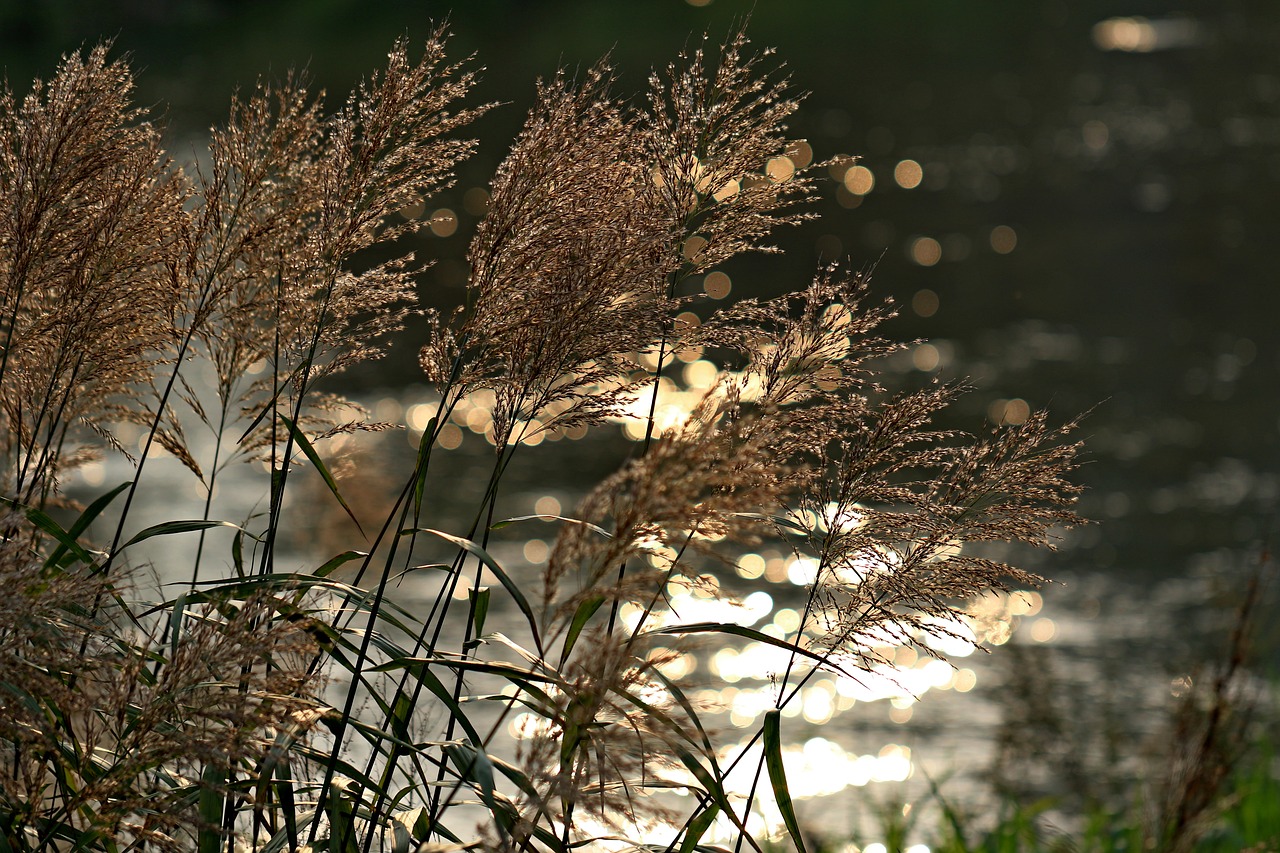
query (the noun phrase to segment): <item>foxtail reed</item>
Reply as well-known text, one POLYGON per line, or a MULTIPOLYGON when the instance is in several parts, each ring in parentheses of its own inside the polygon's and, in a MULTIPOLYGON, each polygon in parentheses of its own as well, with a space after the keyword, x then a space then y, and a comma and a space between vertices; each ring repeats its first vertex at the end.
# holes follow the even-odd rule
POLYGON ((1036 574, 991 558, 986 542, 1049 544, 1052 529, 1073 524, 1075 444, 1042 413, 978 438, 933 425, 962 389, 950 384, 891 394, 877 379, 894 345, 875 331, 894 309, 870 297, 868 274, 828 266, 792 295, 709 310, 688 295, 691 283, 742 253, 767 250, 774 229, 802 221, 818 184, 785 127, 799 101, 739 30, 715 52, 699 46, 650 80, 647 96, 632 103, 615 95, 609 62, 539 83, 535 107, 491 184, 489 209, 472 238, 466 297, 454 313, 421 312, 412 292, 424 262, 404 249, 426 221, 396 214, 447 187, 474 143, 457 134, 489 107, 460 107, 475 73, 446 61, 441 30, 415 59, 397 42, 385 66, 331 115, 298 74, 236 98, 200 167, 176 167, 159 148, 159 133, 130 102, 132 75, 106 46, 66 57, 49 83, 0 97, 0 479, 5 509, 0 557, 0 837, 5 849, 395 849, 567 850, 586 845, 690 851, 715 836, 754 847, 756 801, 767 792, 795 843, 804 848, 781 757, 781 711, 818 672, 870 673, 895 646, 963 632, 965 601, 993 588, 1039 583, 1036 574), (327 497, 357 520, 322 452, 336 435, 386 428, 318 383, 381 354, 392 334, 419 337, 421 368, 436 392, 409 477, 386 485, 388 513, 347 548, 294 571, 279 558, 295 468, 315 469, 327 497), (625 417, 642 426, 635 454, 566 516, 532 576, 495 559, 493 531, 533 519, 497 517, 508 466, 544 438, 607 428, 625 417), (748 792, 728 784, 735 767, 679 673, 702 637, 778 651, 772 703, 748 742, 761 751, 748 792), (681 588, 733 611, 735 579, 722 568, 763 543, 810 565, 798 627, 767 633, 731 616, 691 621, 669 595, 681 588), (457 443, 443 440, 461 410, 480 411, 493 455, 469 524, 446 530, 439 459, 457 443), (187 468, 204 498, 202 515, 137 529, 131 504, 159 447, 187 468), (199 534, 172 599, 143 602, 136 546, 179 534, 199 534), (246 519, 216 518, 215 481, 238 458, 262 472, 263 511, 246 519), (93 455, 118 452, 134 473, 83 508, 66 497, 64 480, 93 455), (426 572, 436 578, 429 601, 401 601, 393 579, 426 572), (683 390, 677 355, 693 351, 715 375, 683 390), (216 561, 204 535, 230 527, 230 554, 216 561), (673 394, 688 404, 671 418, 673 394))

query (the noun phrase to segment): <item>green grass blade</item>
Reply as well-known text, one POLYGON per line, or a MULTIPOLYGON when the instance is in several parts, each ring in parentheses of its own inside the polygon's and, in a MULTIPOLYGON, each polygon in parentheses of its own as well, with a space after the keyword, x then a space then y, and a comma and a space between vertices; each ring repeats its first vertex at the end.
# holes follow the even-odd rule
POLYGON ((701 719, 692 703, 679 687, 655 666, 650 672, 661 681, 668 691, 684 711, 697 730, 702 742, 702 746, 711 762, 713 771, 718 775, 720 771, 715 758, 715 751, 709 735, 702 724, 701 719))
POLYGON ((484 749, 475 744, 459 743, 444 744, 444 750, 458 770, 461 777, 475 784, 479 789, 483 801, 492 814, 497 817, 498 808, 495 799, 494 767, 484 749))
POLYGON ((773 637, 756 630, 731 623, 722 623, 705 622, 664 627, 645 632, 645 634, 658 634, 677 635, 699 633, 720 633, 734 635, 764 643, 807 657, 822 666, 853 678, 857 677, 833 663, 829 656, 821 655, 804 648, 796 643, 773 637))
POLYGON ((298 831, 307 828, 315 818, 315 811, 305 811, 297 819, 296 825, 291 834, 289 827, 275 833, 256 853, 285 853, 285 851, 296 851, 300 849, 298 831))
MULTIPOLYGON (((94 500, 65 532, 73 540, 77 540, 89 526, 114 499, 132 484, 129 480, 94 500)), ((43 566, 47 569, 58 564, 70 549, 64 544, 60 543, 57 549, 51 553, 43 566)))
POLYGON ((470 600, 474 630, 476 638, 482 637, 490 602, 490 590, 486 588, 468 590, 468 595, 470 600))
MULTIPOLYGON (((562 681, 551 676, 506 664, 472 660, 433 659, 429 661, 422 659, 407 659, 378 666, 373 671, 381 671, 403 667, 408 668, 421 678, 425 686, 438 696, 437 690, 446 690, 428 670, 418 668, 426 664, 438 665, 460 670, 486 673, 503 677, 520 688, 542 704, 537 710, 545 716, 547 709, 555 708, 556 704, 545 690, 539 687, 538 683, 555 685, 560 688, 566 687, 562 681)), ((459 721, 466 728, 468 724, 465 717, 460 717, 459 721)), ((450 698, 444 701, 452 703, 451 694, 450 698)), ((454 706, 448 705, 451 712, 454 706)))
POLYGON ((941 793, 939 784, 926 772, 924 776, 934 800, 938 805, 943 815, 947 826, 952 834, 952 845, 962 849, 967 849, 967 834, 962 818, 952 805, 941 793))
POLYGON ((593 615, 599 610, 605 599, 601 596, 596 596, 583 600, 579 605, 569 626, 563 645, 559 662, 562 667, 569 656, 582 630, 593 615))
POLYGON ((715 806, 724 812, 741 834, 741 838, 757 853, 762 853, 760 846, 752 837, 742 819, 736 814, 720 780, 707 771, 692 753, 682 747, 675 747, 676 756, 702 786, 704 792, 715 806))
POLYGON ((243 530, 236 532, 233 538, 231 551, 234 570, 237 577, 242 579, 246 578, 246 573, 244 569, 243 546, 243 541, 245 534, 243 530))
POLYGON ((800 524, 796 520, 781 516, 752 512, 740 512, 731 514, 737 517, 769 522, 775 526, 785 528, 797 533, 810 534, 815 531, 800 524))
POLYGON ((287 755, 279 760, 274 767, 275 789, 284 823, 284 828, 290 851, 298 849, 298 834, 300 826, 298 819, 296 800, 290 760, 287 755))
POLYGON ((303 431, 297 427, 295 423, 285 415, 281 414, 279 416, 308 460, 321 476, 327 487, 356 526, 361 536, 367 540, 367 536, 354 513, 340 493, 335 479, 303 431))
POLYGON ((329 853, 358 853, 359 847, 357 843, 354 810, 348 782, 335 780, 323 794, 330 825, 329 845, 329 853))
POLYGON ((367 552, 355 550, 348 550, 333 557, 313 572, 316 577, 326 577, 338 568, 346 563, 357 559, 361 559, 368 556, 367 552))
POLYGON ((786 779, 781 750, 780 724, 781 712, 775 709, 768 712, 765 716, 763 727, 763 745, 767 770, 778 807, 789 832, 800 853, 806 853, 803 835, 800 829, 786 779))
MULTIPOLYGON (((444 704, 447 711, 474 743, 484 742, 479 733, 458 702, 454 700, 451 692, 430 669, 427 661, 419 659, 406 662, 405 668, 409 669, 418 680, 425 687, 444 704)), ((384 665, 374 670, 381 671, 388 665, 384 665)))
POLYGON ((428 421, 419 443, 414 478, 414 520, 421 518, 422 512, 422 504, 427 476, 428 465, 432 444, 438 422, 438 415, 428 421))
POLYGON ((684 838, 679 849, 679 853, 692 853, 699 849, 700 840, 712 824, 719 811, 718 807, 713 804, 709 804, 698 812, 689 823, 686 829, 684 838))
POLYGON ((539 654, 543 654, 543 648, 535 617, 532 609, 523 593, 506 572, 484 548, 472 540, 450 534, 431 528, 413 528, 400 531, 401 536, 419 533, 427 533, 459 546, 473 555, 498 578, 524 616, 539 654))
POLYGON ((175 600, 171 611, 169 632, 170 638, 170 655, 169 662, 177 660, 178 648, 180 644, 182 630, 185 617, 187 596, 183 594, 175 600))
POLYGON ((197 847, 198 853, 220 853, 223 841, 222 826, 225 803, 223 789, 226 783, 226 773, 224 768, 209 763, 202 772, 198 810, 201 826, 198 831, 197 847))
POLYGON ((78 560, 89 566, 95 565, 95 559, 76 540, 69 532, 65 530, 47 514, 36 508, 26 506, 10 498, 0 498, 0 502, 13 508, 22 511, 29 521, 58 541, 63 548, 72 552, 78 560))
POLYGON ((512 524, 533 521, 549 522, 554 520, 583 526, 597 533, 606 538, 612 538, 612 534, 603 528, 599 526, 581 519, 552 514, 536 514, 507 518, 492 524, 490 529, 497 530, 512 524))
POLYGON ((413 708, 410 696, 402 693, 394 700, 389 722, 396 737, 406 742, 410 741, 409 722, 413 708))
POLYGON ((243 529, 228 521, 206 520, 179 520, 151 526, 139 532, 121 546, 119 550, 123 550, 142 541, 158 536, 200 531, 216 527, 228 527, 238 531, 243 529))

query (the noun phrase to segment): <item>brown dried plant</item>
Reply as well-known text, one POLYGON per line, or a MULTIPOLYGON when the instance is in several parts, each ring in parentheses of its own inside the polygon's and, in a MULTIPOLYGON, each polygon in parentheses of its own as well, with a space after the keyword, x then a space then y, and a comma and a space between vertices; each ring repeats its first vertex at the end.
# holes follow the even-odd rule
POLYGON ((745 251, 776 251, 762 242, 776 227, 806 219, 809 214, 791 209, 813 196, 812 179, 786 156, 793 143, 786 135, 788 121, 799 107, 800 98, 790 90, 789 81, 761 68, 773 51, 752 54, 745 27, 731 33, 720 48, 718 61, 711 70, 705 46, 682 54, 680 62, 669 65, 664 75, 651 74, 646 109, 642 110, 644 158, 670 217, 682 225, 690 241, 680 246, 693 271, 705 271, 745 251))
POLYGON ((98 46, 85 57, 68 55, 49 84, 38 82, 21 102, 6 88, 0 96, 0 362, 0 437, 3 453, 0 489, 23 503, 42 503, 56 491, 59 473, 84 459, 79 436, 86 428, 110 444, 109 422, 145 418, 146 406, 139 392, 171 343, 177 291, 172 261, 183 230, 186 187, 161 150, 159 133, 130 102, 133 81, 123 61, 107 61, 108 45, 98 46))
POLYGON ((693 850, 717 809, 746 842, 747 802, 728 796, 719 749, 675 673, 697 637, 766 642, 790 652, 790 663, 774 677, 777 714, 817 670, 870 671, 884 646, 955 630, 965 599, 1002 585, 1039 582, 988 547, 995 542, 1046 544, 1054 527, 1076 523, 1069 475, 1078 448, 1042 414, 976 439, 933 423, 963 389, 945 384, 891 394, 877 380, 893 345, 876 332, 893 308, 869 299, 869 275, 824 267, 803 290, 769 301, 747 300, 678 324, 697 278, 746 251, 768 251, 772 229, 801 221, 815 186, 785 127, 799 100, 737 30, 712 61, 701 47, 650 80, 646 99, 632 106, 613 94, 609 64, 539 83, 535 107, 492 183, 489 208, 470 245, 467 296, 458 311, 412 325, 414 276, 424 267, 400 242, 429 224, 397 213, 447 186, 474 143, 453 136, 486 108, 457 108, 475 76, 444 60, 444 31, 432 35, 419 62, 397 41, 385 69, 329 117, 301 75, 262 85, 234 103, 201 165, 183 172, 167 163, 155 132, 129 105, 130 73, 103 48, 65 60, 53 81, 21 101, 0 97, 0 483, 7 508, 0 545, 0 738, 0 838, 16 849, 123 845, 216 850, 237 842, 264 849, 405 850, 424 841, 462 845, 453 806, 478 803, 489 817, 476 842, 498 850, 569 850, 608 837, 636 842, 654 822, 675 829, 675 846, 693 850), (315 443, 338 432, 379 428, 316 384, 380 353, 406 324, 425 335, 419 363, 439 394, 438 412, 372 547, 348 548, 309 573, 287 574, 273 560, 290 468, 305 458, 354 519, 315 443), (646 407, 645 440, 619 471, 592 489, 563 527, 535 581, 508 572, 488 550, 506 466, 537 432, 595 427, 646 407), (723 598, 715 570, 766 540, 815 566, 799 628, 781 639, 728 622, 690 623, 667 596, 678 585, 723 598), (123 485, 65 526, 42 511, 93 435, 110 446, 112 420, 142 425, 141 458, 106 554, 83 542, 123 485), (486 401, 496 457, 471 525, 459 535, 432 526, 432 459, 447 421, 461 401, 486 401), (225 576, 202 575, 203 530, 214 526, 214 478, 234 456, 268 462, 266 520, 238 526, 225 576), (205 487, 204 516, 123 536, 148 449, 157 443, 193 471, 205 487), (148 537, 200 531, 188 593, 160 604, 138 604, 121 553, 148 537), (696 348, 718 362, 719 378, 679 423, 660 429, 654 410, 675 385, 675 353, 696 348), (392 580, 419 571, 439 580, 434 602, 400 606, 392 580), (533 715, 539 734, 512 747, 496 736, 518 709, 533 715), (692 814, 661 795, 675 785, 697 794, 692 814), (457 548, 453 558, 421 558, 427 536, 457 548), (325 673, 337 674, 331 709, 319 702, 325 673), (190 434, 192 416, 212 432, 213 449, 190 434), (354 582, 338 583, 330 573, 358 559, 354 582))
MULTIPOLYGON (((313 393, 313 384, 354 364, 381 356, 387 335, 400 329, 414 308, 414 279, 424 266, 409 252, 357 272, 351 258, 376 246, 392 246, 431 223, 395 215, 399 210, 452 184, 454 166, 471 152, 475 142, 450 137, 487 108, 453 109, 474 83, 474 73, 445 62, 443 30, 427 40, 423 57, 413 63, 405 39, 392 46, 385 71, 362 85, 335 116, 322 115, 322 96, 311 97, 305 79, 293 74, 281 83, 262 83, 248 100, 234 100, 228 125, 213 132, 208 173, 199 170, 183 268, 187 279, 184 320, 215 368, 218 406, 215 434, 242 417, 252 425, 238 443, 243 451, 266 455, 289 440, 290 433, 274 413, 280 412, 315 436, 364 428, 362 421, 333 421, 342 411, 360 408, 340 397, 313 393)), ((186 401, 203 416, 197 393, 188 390, 186 401)))
MULTIPOLYGON (((1053 528, 1079 522, 1070 508, 1079 489, 1066 479, 1079 446, 1063 440, 1071 426, 1050 430, 1043 414, 982 440, 931 427, 931 422, 961 391, 948 385, 892 396, 871 381, 873 360, 896 348, 873 333, 890 312, 886 306, 867 305, 867 277, 827 269, 805 291, 767 303, 743 302, 712 317, 697 332, 701 340, 741 351, 747 366, 712 389, 684 423, 658 436, 643 454, 595 489, 577 509, 578 522, 564 526, 542 574, 544 644, 580 630, 582 615, 606 601, 625 602, 633 616, 623 640, 599 640, 593 648, 621 648, 617 673, 649 673, 645 651, 657 636, 737 630, 724 625, 688 625, 663 594, 671 581, 697 586, 723 543, 758 543, 761 538, 780 539, 816 567, 800 626, 786 642, 794 651, 791 665, 775 675, 780 709, 819 668, 856 673, 884 663, 884 647, 915 643, 932 655, 928 637, 957 633, 969 599, 1005 584, 1038 585, 1043 579, 976 550, 989 541, 1046 545, 1053 528)), ((610 798, 595 794, 596 821, 627 819, 638 825, 661 813, 661 806, 620 785, 610 798)), ((527 767, 531 779, 546 776, 535 751, 527 767)), ((564 770, 547 783, 563 801, 564 770)), ((572 821, 572 811, 561 805, 558 821, 572 821)), ((601 718, 601 733, 617 724, 601 718)))
MULTIPOLYGON (((168 643, 139 631, 137 617, 124 608, 124 591, 98 572, 71 573, 39 561, 11 540, 0 547, 0 588, 7 590, 0 607, 0 631, 5 650, 0 659, 0 736, 8 746, 0 756, 0 831, 10 844, 30 847, 102 837, 181 850, 208 823, 194 805, 202 784, 223 784, 237 769, 261 763, 278 744, 302 740, 319 714, 306 664, 315 647, 304 620, 279 619, 274 602, 260 596, 244 601, 194 601, 179 610, 168 643), (105 608, 100 603, 103 597, 121 602, 105 608)), ((12 517, 4 520, 10 530, 22 523, 12 517)))
POLYGON ((610 96, 608 66, 593 67, 577 87, 562 75, 539 86, 537 106, 493 181, 488 212, 479 225, 469 253, 472 269, 468 304, 448 327, 438 322, 420 360, 428 378, 448 394, 463 395, 485 387, 495 393, 494 434, 501 449, 521 423, 533 422, 532 429, 600 423, 616 411, 631 386, 627 379, 635 365, 626 354, 650 346, 671 308, 665 284, 676 263, 671 247, 679 238, 659 201, 637 146, 639 128, 610 96))

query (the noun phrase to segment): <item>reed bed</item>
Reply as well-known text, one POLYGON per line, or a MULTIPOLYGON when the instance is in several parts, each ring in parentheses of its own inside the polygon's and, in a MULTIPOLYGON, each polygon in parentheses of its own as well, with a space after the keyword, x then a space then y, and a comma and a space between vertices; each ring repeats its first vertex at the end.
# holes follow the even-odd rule
POLYGON ((428 221, 399 214, 444 189, 474 146, 464 129, 490 106, 465 106, 477 71, 446 58, 443 29, 417 49, 398 41, 386 63, 332 112, 299 73, 238 96, 195 167, 171 161, 148 114, 131 104, 132 72, 105 44, 68 57, 24 96, 0 95, 0 486, 5 504, 0 559, 0 850, 381 850, 762 849, 756 816, 767 798, 794 846, 806 849, 783 762, 784 710, 816 673, 869 674, 904 644, 938 655, 931 638, 966 639, 964 602, 989 590, 1040 583, 1035 573, 997 559, 990 543, 1050 544, 1054 531, 1076 523, 1072 424, 1052 427, 1045 412, 972 436, 933 423, 965 389, 940 382, 890 393, 879 380, 885 357, 901 347, 876 333, 894 308, 871 294, 867 271, 829 265, 791 294, 716 307, 689 294, 701 278, 742 253, 768 251, 771 232, 806 219, 822 166, 799 156, 786 124, 799 104, 783 73, 740 32, 684 52, 635 99, 615 95, 609 62, 538 83, 536 104, 491 183, 489 206, 471 241, 465 299, 452 313, 421 310, 414 283, 428 261, 408 251, 428 221), (420 366, 437 400, 408 475, 385 483, 382 518, 344 496, 329 449, 341 435, 402 427, 374 422, 332 391, 331 377, 381 355, 392 332, 421 346, 420 366), (497 516, 509 464, 547 436, 606 429, 631 412, 643 433, 630 458, 554 524, 555 539, 534 575, 504 567, 489 550, 494 530, 532 520, 497 516), (705 638, 777 651, 772 707, 760 716, 738 769, 675 664, 705 638), (680 586, 727 605, 743 597, 715 580, 745 550, 769 542, 809 566, 799 625, 780 636, 744 621, 683 619, 666 592, 680 586), (485 400, 491 450, 467 524, 450 528, 455 490, 439 473, 452 411, 485 400), (302 569, 280 555, 298 511, 287 499, 304 472, 359 529, 352 543, 302 569), (204 497, 204 515, 139 528, 131 511, 160 450, 181 462, 204 497), (183 536, 182 582, 154 602, 141 595, 141 542, 183 536), (658 416, 685 352, 696 348, 718 367, 696 405, 676 420, 658 416), (245 465, 261 479, 261 507, 246 518, 217 518, 215 490, 231 465, 245 465), (63 488, 76 469, 106 453, 126 457, 133 476, 76 505, 63 488), (439 579, 431 607, 405 608, 394 582, 409 573, 439 579), (504 732, 518 714, 534 733, 512 744, 504 732), (726 784, 731 771, 754 780, 744 792, 726 784))

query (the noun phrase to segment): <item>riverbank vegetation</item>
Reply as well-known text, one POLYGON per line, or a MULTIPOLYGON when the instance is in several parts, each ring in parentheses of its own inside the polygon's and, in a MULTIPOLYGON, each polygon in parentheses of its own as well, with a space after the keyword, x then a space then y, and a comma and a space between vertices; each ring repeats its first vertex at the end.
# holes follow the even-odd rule
POLYGON ((965 607, 977 595, 1039 584, 1009 543, 1044 547, 1077 519, 1073 428, 1029 409, 973 436, 936 425, 963 386, 888 387, 881 366, 904 347, 878 335, 894 307, 874 296, 866 269, 823 265, 809 282, 774 299, 725 301, 724 263, 768 248, 771 232, 807 218, 805 204, 843 164, 815 162, 809 145, 786 134, 798 101, 769 58, 736 32, 717 49, 689 48, 634 100, 615 95, 609 63, 539 82, 536 105, 488 188, 456 311, 421 308, 415 234, 447 223, 422 215, 474 146, 465 128, 490 107, 464 104, 477 72, 446 58, 443 30, 418 49, 396 43, 385 66, 332 112, 300 73, 241 94, 193 163, 177 165, 162 148, 162 132, 131 102, 132 72, 104 46, 64 58, 51 79, 0 99, 0 476, 4 507, 0 568, 0 844, 6 850, 416 850, 706 849, 808 843, 794 806, 786 729, 809 686, 892 680, 898 650, 935 658, 982 643, 965 607), (632 454, 569 511, 504 514, 508 467, 543 444, 621 425, 635 441, 632 454), (391 334, 415 342, 430 396, 405 423, 381 423, 333 391, 332 377, 381 355, 391 334), (353 435, 397 429, 415 438, 415 460, 366 505, 343 491, 338 452, 353 435), (745 729, 729 741, 695 654, 714 640, 768 675, 745 729), (204 512, 140 525, 136 510, 160 467, 179 464, 204 512), (352 541, 306 558, 288 544, 321 511, 314 494, 351 521, 352 541), (104 456, 126 460, 131 476, 77 502, 65 485, 104 456), (232 518, 217 513, 233 469, 256 477, 255 509, 232 518), (465 486, 439 472, 462 441, 486 442, 485 468, 469 471, 465 486), (548 538, 515 561, 494 556, 495 535, 524 527, 548 538))

